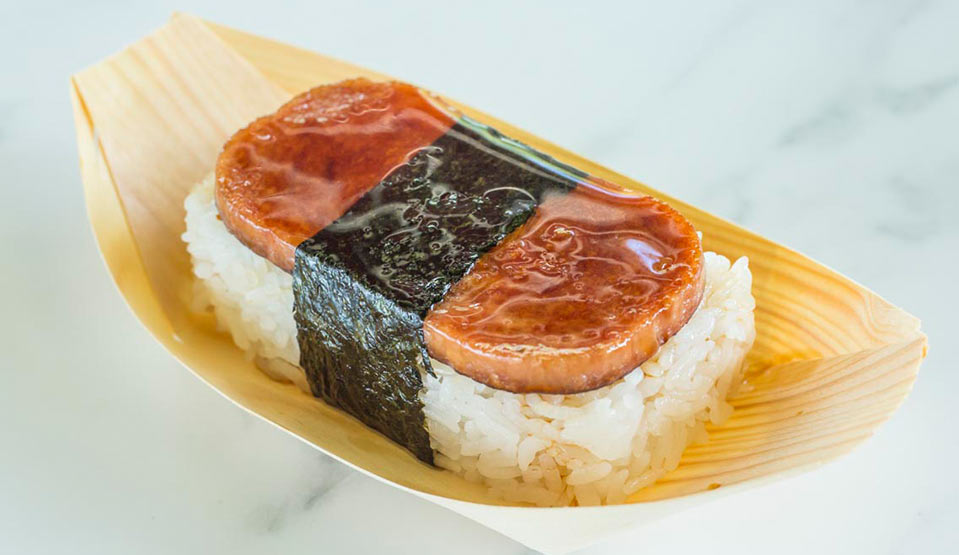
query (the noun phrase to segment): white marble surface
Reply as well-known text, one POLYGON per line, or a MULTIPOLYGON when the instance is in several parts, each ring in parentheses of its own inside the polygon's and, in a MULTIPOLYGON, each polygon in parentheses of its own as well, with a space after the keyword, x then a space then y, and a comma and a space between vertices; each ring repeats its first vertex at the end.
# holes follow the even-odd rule
MULTIPOLYGON (((594 1, 547 7, 513 1, 466 8, 453 3, 372 5, 351 2, 286 4, 235 0, 228 7, 204 1, 189 8, 200 15, 373 67, 446 93, 796 248, 851 276, 922 318, 932 346, 912 395, 891 421, 853 454, 814 472, 691 510, 596 545, 586 553, 954 553, 959 541, 959 439, 951 410, 959 384, 955 289, 959 261, 959 3, 946 1, 670 3, 655 1, 616 6, 594 1)), ((117 295, 97 254, 83 208, 67 84, 68 75, 162 24, 172 6, 114 1, 46 3, 0 2, 0 208, 0 245, 4 262, 0 285, 0 553, 383 553, 525 553, 524 547, 459 516, 357 474, 240 411, 178 366, 140 326, 117 295)))

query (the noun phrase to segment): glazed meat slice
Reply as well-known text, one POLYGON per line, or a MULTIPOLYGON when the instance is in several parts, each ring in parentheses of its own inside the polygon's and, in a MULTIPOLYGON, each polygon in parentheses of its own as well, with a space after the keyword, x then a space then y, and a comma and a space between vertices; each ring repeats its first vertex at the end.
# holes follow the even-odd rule
POLYGON ((216 165, 216 202, 221 218, 228 229, 250 249, 287 271, 292 271, 296 246, 342 215, 360 197, 420 149, 431 144, 453 125, 454 117, 435 104, 419 89, 408 84, 357 79, 313 89, 292 99, 275 113, 261 118, 237 133, 227 142, 216 165))
POLYGON ((591 390, 612 383, 655 354, 661 344, 683 327, 699 304, 704 291, 703 258, 699 238, 690 223, 664 202, 581 185, 570 194, 549 197, 530 220, 482 258, 428 315, 423 329, 430 354, 463 374, 492 387, 515 392, 566 394, 591 390))
POLYGON ((343 247, 342 265, 363 288, 384 282, 379 292, 424 323, 414 325, 418 350, 489 386, 514 392, 577 393, 609 384, 640 365, 687 322, 704 294, 703 263, 699 239, 690 223, 665 203, 602 183, 465 118, 459 119, 412 85, 358 79, 312 89, 237 133, 225 146, 216 166, 216 202, 223 223, 247 247, 287 271, 293 271, 297 247, 306 244, 328 258, 335 244, 343 247), (377 266, 366 259, 378 254, 390 264, 377 266), (381 235, 373 249, 364 244, 381 235))

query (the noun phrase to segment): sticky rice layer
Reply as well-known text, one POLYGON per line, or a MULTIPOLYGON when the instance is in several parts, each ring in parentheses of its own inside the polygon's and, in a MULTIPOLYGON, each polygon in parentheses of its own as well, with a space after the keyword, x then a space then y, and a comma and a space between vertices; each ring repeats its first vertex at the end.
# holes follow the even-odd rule
MULTIPOLYGON (((517 394, 489 388, 433 360, 434 376, 424 376, 423 402, 436 464, 472 481, 484 483, 495 496, 514 502, 541 506, 616 504, 675 468, 686 445, 706 439, 705 422, 722 423, 732 410, 725 400, 738 383, 743 359, 755 337, 750 272, 745 257, 732 264, 724 256, 705 252, 706 292, 701 305, 685 327, 662 346, 655 356, 616 383, 591 392, 569 395, 517 394)), ((212 310, 220 327, 272 378, 292 382, 308 394, 309 388, 299 362, 291 276, 243 246, 219 221, 213 197, 213 176, 199 183, 185 201, 187 230, 184 234, 197 279, 195 301, 197 310, 212 310)))

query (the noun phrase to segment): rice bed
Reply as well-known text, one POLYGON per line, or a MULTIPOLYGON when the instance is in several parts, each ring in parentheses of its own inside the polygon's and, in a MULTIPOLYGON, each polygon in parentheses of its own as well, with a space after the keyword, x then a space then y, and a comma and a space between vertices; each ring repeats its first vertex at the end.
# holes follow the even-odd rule
MULTIPOLYGON (((543 506, 612 504, 623 502, 631 494, 652 483, 677 466, 686 445, 706 439, 705 423, 722 423, 732 411, 726 400, 740 380, 741 364, 755 337, 750 272, 745 257, 732 264, 722 255, 705 252, 706 292, 702 303, 688 323, 659 349, 656 355, 616 383, 593 391, 571 395, 519 394, 493 389, 459 374, 443 363, 432 360, 435 376, 425 375, 421 394, 436 464, 475 482, 484 483, 495 496, 513 502, 543 506)), ((299 362, 291 276, 243 246, 219 220, 213 196, 214 183, 212 175, 199 184, 185 200, 187 231, 183 234, 197 278, 195 300, 197 310, 213 310, 219 326, 272 378, 293 382, 305 392, 310 391, 299 362)))

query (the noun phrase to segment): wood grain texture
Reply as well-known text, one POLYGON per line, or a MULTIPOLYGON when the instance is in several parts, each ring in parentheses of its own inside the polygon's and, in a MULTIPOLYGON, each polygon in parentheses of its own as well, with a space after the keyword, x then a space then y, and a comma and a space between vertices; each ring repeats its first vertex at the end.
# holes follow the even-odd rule
POLYGON ((186 366, 234 402, 360 470, 427 497, 539 548, 561 541, 571 548, 652 513, 639 507, 659 506, 665 515, 667 499, 699 493, 676 507, 708 498, 716 488, 765 477, 832 459, 864 440, 898 407, 910 390, 927 346, 918 320, 858 284, 796 252, 610 170, 453 100, 451 104, 469 115, 585 171, 652 194, 673 204, 704 234, 705 247, 733 259, 748 255, 755 282, 757 341, 747 360, 747 380, 734 402, 736 410, 727 425, 712 429, 709 443, 689 448, 676 471, 630 498, 631 505, 590 509, 522 509, 545 530, 566 526, 568 530, 547 536, 519 530, 504 520, 515 516, 475 485, 417 462, 411 455, 348 416, 261 374, 211 322, 186 311, 190 274, 188 257, 180 237, 184 227, 182 202, 189 188, 211 169, 224 140, 255 117, 272 111, 293 94, 317 85, 360 75, 375 78, 386 76, 320 55, 179 14, 160 30, 118 54, 73 76, 72 91, 82 172, 90 218, 103 255, 121 293, 147 328, 186 366), (596 525, 584 528, 584 522, 596 518, 596 525))

